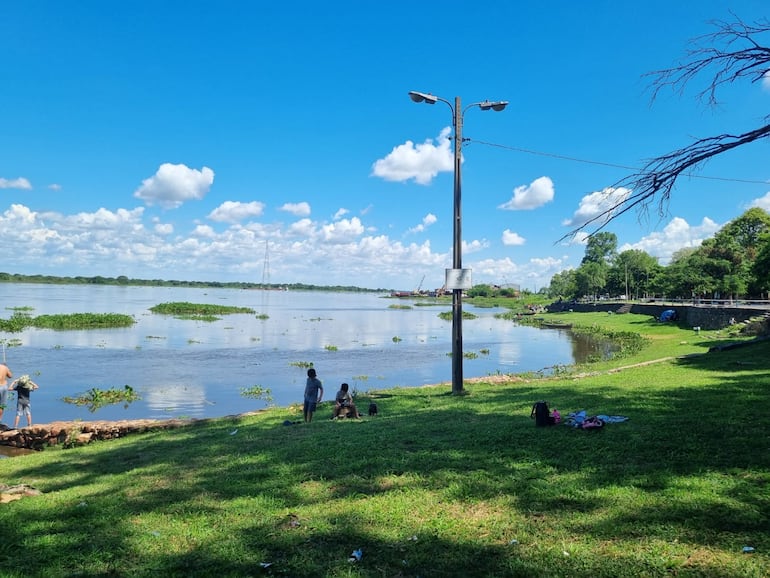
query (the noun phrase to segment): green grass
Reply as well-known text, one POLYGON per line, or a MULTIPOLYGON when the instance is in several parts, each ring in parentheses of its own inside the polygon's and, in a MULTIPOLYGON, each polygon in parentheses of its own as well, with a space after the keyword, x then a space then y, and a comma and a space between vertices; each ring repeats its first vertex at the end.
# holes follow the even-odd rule
MULTIPOLYGON (((722 352, 696 356, 724 338, 717 332, 696 334, 670 325, 650 325, 642 316, 601 316, 611 332, 642 331, 651 345, 631 357, 603 362, 582 373, 541 379, 505 378, 467 384, 468 396, 452 396, 447 385, 358 393, 355 404, 363 411, 375 400, 380 416, 330 422, 331 404, 322 404, 312 424, 282 425, 303 420, 300 407, 275 408, 253 415, 192 423, 189 427, 0 460, 0 480, 6 484, 30 484, 44 494, 0 505, 4 530, 0 546, 0 574, 5 577, 124 576, 331 576, 442 577, 446 576, 599 577, 675 576, 762 577, 770 573, 770 340, 722 352), (575 410, 628 416, 630 420, 590 433, 563 426, 536 428, 529 416, 533 402, 544 398, 564 415, 575 410), (363 549, 361 562, 347 562, 352 550, 363 549), (620 369, 625 366, 663 358, 667 360, 620 369), (757 549, 744 555, 743 545, 757 549)), ((592 314, 577 315, 569 322, 593 325, 592 314)))

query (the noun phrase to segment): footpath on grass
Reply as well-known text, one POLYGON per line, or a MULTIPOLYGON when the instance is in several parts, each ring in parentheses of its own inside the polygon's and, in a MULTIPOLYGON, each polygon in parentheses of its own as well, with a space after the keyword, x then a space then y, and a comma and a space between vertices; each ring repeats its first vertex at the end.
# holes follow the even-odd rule
MULTIPOLYGON (((134 434, 162 430, 174 429, 223 418, 206 418, 204 419, 171 419, 167 420, 143 419, 112 421, 59 421, 14 429, 0 423, 0 445, 41 451, 47 447, 61 445, 66 448, 84 445, 96 440, 107 440, 121 438, 134 434)), ((501 374, 465 379, 466 383, 499 383, 527 381, 527 378, 510 374, 501 374)), ((571 378, 580 378, 616 372, 671 360, 676 357, 665 357, 598 372, 588 372, 572 375, 571 378)), ((223 417, 242 417, 259 413, 258 411, 223 417)), ((562 375, 552 379, 563 379, 562 375)), ((550 378, 538 378, 539 381, 550 378)))

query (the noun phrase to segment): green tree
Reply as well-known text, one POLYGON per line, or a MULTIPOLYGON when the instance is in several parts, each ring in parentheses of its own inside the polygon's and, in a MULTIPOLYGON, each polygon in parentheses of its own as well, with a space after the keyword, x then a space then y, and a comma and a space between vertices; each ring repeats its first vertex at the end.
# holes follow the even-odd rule
POLYGON ((609 269, 609 265, 604 262, 598 262, 590 261, 580 266, 576 272, 576 281, 578 292, 581 296, 594 297, 604 289, 606 283, 606 279, 609 269))
POLYGON ((650 293, 650 278, 654 280, 661 268, 656 259, 644 251, 635 249, 621 252, 613 262, 607 277, 607 290, 614 295, 626 294, 628 298, 638 298, 641 294, 645 295, 650 293))
POLYGON ((610 263, 615 258, 617 249, 617 236, 613 233, 604 231, 594 234, 588 238, 584 257, 581 264, 585 264, 590 262, 599 263, 610 263))
POLYGON ((752 271, 754 278, 756 292, 757 294, 770 292, 770 231, 761 235, 758 239, 756 257, 752 265, 752 271))
POLYGON ((569 269, 556 274, 552 277, 548 288, 547 295, 553 299, 562 298, 568 300, 577 298, 579 295, 576 277, 577 274, 575 269, 569 269))

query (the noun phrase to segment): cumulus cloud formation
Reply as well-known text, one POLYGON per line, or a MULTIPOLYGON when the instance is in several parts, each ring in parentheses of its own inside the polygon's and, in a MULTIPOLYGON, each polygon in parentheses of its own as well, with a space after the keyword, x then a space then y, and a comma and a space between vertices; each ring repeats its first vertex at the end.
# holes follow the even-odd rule
POLYGON ((172 224, 157 223, 153 226, 154 231, 160 235, 168 235, 174 232, 174 228, 172 224))
POLYGON ((770 191, 764 195, 764 196, 754 200, 750 204, 750 208, 758 207, 770 212, 770 191))
POLYGON ((543 176, 536 179, 529 185, 524 185, 516 187, 513 192, 513 197, 508 201, 498 206, 499 209, 508 210, 531 210, 542 206, 549 202, 553 201, 555 192, 552 180, 548 176, 543 176))
POLYGON ((306 217, 310 215, 311 211, 310 205, 306 202, 301 202, 299 203, 286 203, 279 208, 279 210, 287 212, 299 217, 306 217))
POLYGON ((507 229, 503 231, 502 237, 502 241, 504 245, 509 246, 520 246, 525 244, 525 239, 518 234, 507 229))
POLYGON ((32 188, 31 183, 25 178, 19 177, 21 178, 11 179, 0 178, 0 189, 16 189, 31 190, 32 188))
POLYGON ((692 226, 685 220, 679 217, 674 217, 665 227, 662 231, 653 233, 632 244, 626 244, 619 248, 619 252, 632 249, 642 250, 654 257, 657 257, 662 265, 669 264, 672 254, 680 249, 690 247, 699 247, 704 240, 712 236, 722 227, 706 216, 698 226, 692 226))
POLYGON ((489 242, 486 240, 475 240, 467 242, 463 240, 461 241, 462 251, 463 255, 478 252, 489 247, 489 242))
POLYGON ((262 216, 265 204, 257 201, 246 203, 231 201, 226 201, 209 213, 208 218, 213 221, 220 222, 236 223, 249 218, 262 216))
POLYGON ((358 216, 351 219, 342 219, 333 223, 322 226, 323 239, 328 242, 338 243, 350 241, 364 233, 364 228, 358 216))
POLYGON ((427 139, 424 143, 415 145, 412 141, 407 141, 403 144, 395 147, 385 158, 377 160, 373 165, 371 174, 388 181, 404 182, 411 180, 422 185, 428 185, 441 172, 454 171, 454 158, 449 137, 451 130, 447 127, 442 130, 435 144, 432 139, 427 139))
MULTIPOLYGON (((564 220, 562 224, 566 226, 578 227, 586 224, 596 218, 611 207, 622 204, 627 199, 631 192, 629 189, 622 187, 615 188, 609 187, 597 192, 585 196, 581 201, 579 207, 571 218, 564 220)), ((612 217, 615 211, 614 211, 602 218, 601 223, 605 222, 612 217)))
POLYGON ((433 224, 437 221, 437 217, 433 214, 429 212, 422 220, 421 224, 418 225, 409 229, 409 233, 416 233, 425 231, 427 227, 433 224))
POLYGON ((134 192, 133 196, 142 200, 149 205, 159 205, 164 208, 177 208, 187 201, 192 200, 200 200, 206 195, 214 181, 214 173, 209 167, 204 167, 200 170, 190 168, 183 164, 177 164, 163 163, 153 176, 143 180, 141 186, 134 192))

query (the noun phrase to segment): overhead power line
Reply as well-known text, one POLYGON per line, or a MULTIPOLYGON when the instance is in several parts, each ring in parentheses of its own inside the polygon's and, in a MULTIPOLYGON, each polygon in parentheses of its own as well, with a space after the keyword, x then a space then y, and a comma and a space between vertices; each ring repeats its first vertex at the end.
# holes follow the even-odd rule
MULTIPOLYGON (((570 156, 533 150, 472 139, 464 139, 464 140, 492 147, 535 155, 582 163, 622 169, 639 173, 643 172, 638 167, 634 167, 612 163, 579 158, 570 156)), ((770 181, 708 176, 691 173, 685 173, 684 176, 700 179, 751 184, 769 184, 770 181)))

